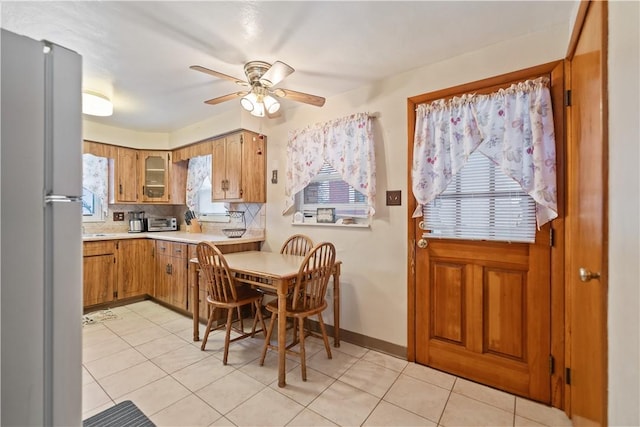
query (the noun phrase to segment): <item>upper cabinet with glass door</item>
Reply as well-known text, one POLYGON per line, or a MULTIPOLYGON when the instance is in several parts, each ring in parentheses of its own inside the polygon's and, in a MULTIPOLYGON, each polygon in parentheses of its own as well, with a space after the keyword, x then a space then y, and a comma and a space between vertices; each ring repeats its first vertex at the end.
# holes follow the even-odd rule
POLYGON ((163 151, 140 151, 141 166, 142 188, 142 202, 169 202, 170 200, 168 185, 168 180, 170 160, 170 153, 163 151))

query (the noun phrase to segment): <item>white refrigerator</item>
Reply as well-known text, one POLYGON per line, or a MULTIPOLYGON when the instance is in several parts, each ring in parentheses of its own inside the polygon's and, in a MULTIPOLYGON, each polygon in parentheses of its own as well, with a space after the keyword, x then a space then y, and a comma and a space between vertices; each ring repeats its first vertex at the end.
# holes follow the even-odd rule
POLYGON ((1 369, 0 384, 1 403, 0 424, 4 426, 74 426, 82 424, 81 346, 82 332, 82 250, 81 225, 82 166, 81 57, 76 53, 57 45, 20 36, 2 29, 0 37, 1 71, 0 186, 0 267, 1 271, 0 316, 1 339, 0 356, 1 369))

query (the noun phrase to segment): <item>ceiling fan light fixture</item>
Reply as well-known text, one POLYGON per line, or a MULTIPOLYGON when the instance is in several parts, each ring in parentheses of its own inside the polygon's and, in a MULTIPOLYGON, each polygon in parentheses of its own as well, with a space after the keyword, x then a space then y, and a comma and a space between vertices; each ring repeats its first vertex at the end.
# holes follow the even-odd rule
POLYGON ((255 93, 252 92, 241 98, 240 102, 242 107, 247 111, 251 112, 256 108, 257 102, 257 97, 255 93))
POLYGON ((98 116, 111 116, 113 113, 113 104, 107 97, 99 93, 91 91, 84 91, 82 94, 82 110, 83 114, 98 116))
POLYGON ((273 97, 269 95, 266 95, 263 100, 264 106, 269 114, 273 114, 277 112, 280 108, 280 103, 273 97))
POLYGON ((265 107, 263 103, 257 103, 254 105, 254 109, 249 113, 257 117, 264 117, 265 115, 265 107))

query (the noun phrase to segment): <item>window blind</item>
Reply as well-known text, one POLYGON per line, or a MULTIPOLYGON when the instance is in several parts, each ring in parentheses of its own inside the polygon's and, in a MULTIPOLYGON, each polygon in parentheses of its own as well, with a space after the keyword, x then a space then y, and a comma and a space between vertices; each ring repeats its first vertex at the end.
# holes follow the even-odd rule
POLYGON ((455 177, 442 194, 424 207, 423 214, 426 228, 424 237, 438 237, 445 238, 533 243, 535 239, 536 225, 534 200, 522 190, 519 184, 507 176, 493 163, 478 150, 469 156, 467 163, 455 177))
POLYGON ((304 189, 299 196, 299 208, 303 213, 315 215, 317 207, 332 207, 336 209, 336 216, 362 217, 367 218, 368 208, 365 195, 357 191, 350 185, 342 179, 336 170, 326 162, 325 162, 319 172, 304 189))

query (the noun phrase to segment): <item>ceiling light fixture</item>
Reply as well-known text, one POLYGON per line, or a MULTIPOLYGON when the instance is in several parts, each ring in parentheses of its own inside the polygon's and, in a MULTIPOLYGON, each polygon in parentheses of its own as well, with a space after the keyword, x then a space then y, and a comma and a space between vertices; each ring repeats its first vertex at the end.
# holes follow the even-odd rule
POLYGON ((113 104, 107 97, 99 93, 91 91, 84 91, 82 94, 82 111, 84 114, 98 116, 111 116, 113 113, 113 104))
POLYGON ((264 117, 265 113, 272 114, 276 113, 280 108, 280 103, 273 97, 269 95, 268 90, 264 87, 257 85, 252 88, 250 93, 241 98, 240 102, 242 107, 256 117, 264 117))

